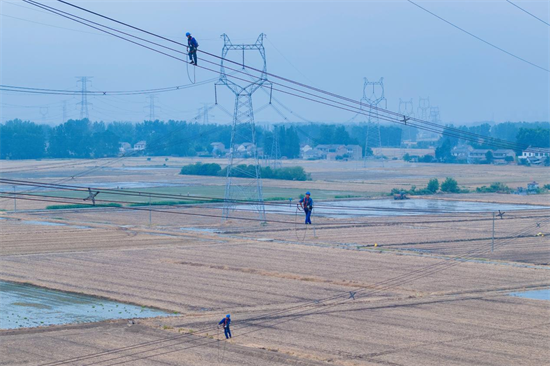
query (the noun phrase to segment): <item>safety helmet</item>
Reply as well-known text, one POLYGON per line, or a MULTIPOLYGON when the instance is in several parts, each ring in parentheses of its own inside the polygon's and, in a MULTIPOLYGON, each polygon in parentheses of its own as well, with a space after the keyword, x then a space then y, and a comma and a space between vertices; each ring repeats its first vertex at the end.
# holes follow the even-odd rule
POLYGON ((307 190, 306 195, 310 195, 310 192, 308 191, 307 190))
POLYGON ((186 33, 186 37, 188 37, 192 34, 189 32, 188 32, 186 33))
POLYGON ((227 314, 226 317, 229 318, 230 318, 230 314, 227 314))

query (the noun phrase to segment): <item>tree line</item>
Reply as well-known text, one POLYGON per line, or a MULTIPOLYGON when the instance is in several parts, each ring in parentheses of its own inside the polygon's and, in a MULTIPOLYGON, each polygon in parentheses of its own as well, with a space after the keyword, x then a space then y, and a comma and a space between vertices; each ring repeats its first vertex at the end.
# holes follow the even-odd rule
MULTIPOLYGON (((146 141, 146 150, 140 153, 151 156, 206 156, 212 154, 213 148, 210 143, 221 142, 228 150, 231 139, 231 125, 191 123, 184 121, 145 121, 140 123, 120 122, 105 123, 101 122, 92 122, 87 119, 71 120, 53 127, 32 122, 15 119, 0 125, 0 159, 80 158, 100 158, 120 155, 119 148, 123 142, 133 145, 140 141, 146 141)), ((311 123, 307 125, 290 123, 285 125, 276 125, 271 130, 255 125, 256 143, 266 156, 275 156, 291 159, 300 157, 300 146, 307 144, 314 146, 321 144, 355 144, 364 147, 366 132, 366 125, 347 126, 332 124, 311 123), (278 142, 278 149, 275 148, 274 141, 278 142)), ((382 146, 399 146, 401 142, 401 128, 381 125, 382 146)), ((235 133, 235 144, 250 142, 252 126, 245 124, 240 124, 235 133)))
MULTIPOLYGON (((211 156, 213 148, 210 143, 221 142, 228 150, 232 134, 230 125, 192 123, 184 121, 145 121, 140 123, 120 122, 92 122, 87 119, 71 120, 54 127, 16 119, 0 124, 0 159, 80 158, 97 158, 118 156, 121 143, 126 142, 132 145, 140 141, 146 141, 146 150, 140 153, 151 156, 211 156)), ((255 127, 257 145, 265 156, 273 156, 278 152, 277 157, 298 158, 300 154, 300 146, 308 144, 313 147, 320 144, 360 145, 364 152, 368 126, 364 124, 352 124, 348 125, 312 123, 304 124, 288 123, 274 126, 271 130, 260 126, 255 127), (278 149, 275 148, 274 140, 278 142, 278 149)), ((508 122, 495 125, 484 124, 468 127, 464 126, 458 127, 461 131, 472 132, 485 136, 471 146, 477 148, 492 147, 491 139, 497 138, 535 147, 550 147, 550 126, 549 122, 533 123, 516 123, 508 122)), ((406 134, 407 139, 416 139, 417 130, 410 128, 404 130, 398 126, 391 126, 380 125, 380 134, 382 147, 400 147, 406 134)), ((452 149, 461 142, 460 136, 453 137, 443 136, 437 144, 436 156, 442 161, 450 158, 452 149)), ((250 142, 252 126, 245 124, 240 124, 235 132, 235 144, 250 142)))

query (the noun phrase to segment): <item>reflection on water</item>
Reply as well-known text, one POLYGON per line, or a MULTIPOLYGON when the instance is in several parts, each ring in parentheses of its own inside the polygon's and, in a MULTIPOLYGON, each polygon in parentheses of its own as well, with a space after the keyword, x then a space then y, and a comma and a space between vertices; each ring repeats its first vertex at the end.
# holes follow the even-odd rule
MULTIPOLYGON (((419 215, 431 213, 487 212, 520 210, 533 209, 548 209, 549 207, 527 205, 505 204, 459 201, 417 199, 399 200, 388 199, 386 200, 363 200, 320 202, 315 205, 313 212, 315 216, 320 216, 338 218, 368 216, 388 216, 419 215)), ((265 205, 266 213, 295 214, 296 210, 296 205, 278 204, 280 205, 265 205)), ((239 210, 254 210, 254 206, 244 205, 239 205, 235 208, 239 210)))
POLYGON ((164 311, 106 300, 90 296, 74 294, 61 291, 46 289, 26 284, 19 284, 0 281, 0 329, 12 329, 24 327, 32 327, 73 323, 83 323, 101 321, 111 319, 120 319, 141 318, 163 316, 167 316, 171 314, 164 311))
POLYGON ((550 289, 542 289, 540 290, 536 290, 520 292, 514 292, 509 294, 510 296, 526 298, 540 300, 545 300, 550 301, 550 289))

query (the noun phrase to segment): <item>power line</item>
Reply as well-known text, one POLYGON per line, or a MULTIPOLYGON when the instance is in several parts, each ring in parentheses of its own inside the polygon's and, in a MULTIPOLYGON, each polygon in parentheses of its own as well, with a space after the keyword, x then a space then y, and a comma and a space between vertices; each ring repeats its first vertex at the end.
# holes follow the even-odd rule
MULTIPOLYGON (((481 139, 485 141, 488 137, 467 131, 463 131, 452 127, 439 125, 439 124, 415 118, 410 118, 408 124, 404 123, 400 114, 392 111, 376 107, 377 110, 390 115, 379 118, 390 122, 415 127, 439 134, 455 137, 465 140, 477 142, 481 139), (415 125, 413 122, 421 123, 415 125)), ((353 106, 288 86, 280 83, 272 82, 274 84, 308 95, 306 96, 279 89, 273 88, 274 90, 300 98, 335 108, 358 113, 357 108, 353 106), (307 96, 311 96, 318 99, 314 99, 307 96), (332 103, 324 102, 328 101, 332 103)), ((125 38, 72 18, 70 13, 59 11, 54 8, 36 2, 32 0, 23 0, 23 1, 69 19, 112 35, 145 48, 182 62, 187 62, 187 61, 159 50, 125 38), (69 14, 70 16, 63 15, 62 13, 69 14)), ((291 80, 265 71, 265 74, 282 80, 349 102, 361 105, 361 102, 291 80)), ((58 1, 129 27, 171 42, 185 46, 181 43, 130 25, 94 12, 60 0, 58 1)), ((524 149, 528 147, 519 145, 511 142, 498 139, 490 138, 486 143, 503 148, 516 148, 524 149)), ((146 40, 145 41, 176 52, 182 54, 186 53, 146 40)), ((200 52, 219 59, 223 58, 208 52, 199 50, 200 52)), ((221 72, 202 66, 194 66, 216 73, 221 72)), ((237 65, 244 66, 246 65, 227 59, 223 60, 237 65)), ((258 72, 264 72, 249 66, 245 67, 258 72)), ((239 73, 244 72, 225 66, 227 68, 239 73)), ((90 21, 89 22, 111 29, 112 28, 90 21)), ((234 76, 230 77, 240 80, 247 80, 234 76)), ((214 62, 204 60, 208 63, 215 64, 214 62)), ((134 38, 143 39, 129 34, 134 38)), ((128 33, 120 32, 124 34, 128 33)))
POLYGON ((45 88, 27 87, 8 85, 0 85, 0 90, 5 91, 36 94, 55 95, 80 95, 83 93, 87 95, 99 96, 122 95, 132 95, 151 94, 176 91, 185 89, 214 82, 218 80, 217 76, 216 78, 212 78, 193 84, 185 84, 168 87, 149 89, 127 90, 84 90, 50 89, 45 88))
MULTIPOLYGON (((189 335, 178 335, 114 349, 43 364, 42 366, 51 366, 77 362, 107 356, 126 351, 138 351, 133 353, 119 356, 102 361, 96 361, 92 364, 108 362, 123 358, 132 357, 132 361, 120 361, 111 365, 116 365, 175 352, 179 352, 187 349, 215 342, 207 340, 197 345, 163 352, 136 358, 136 355, 160 350, 169 346, 176 346, 201 340, 195 339, 169 345, 165 343, 181 340, 189 335), (155 347, 151 349, 139 350, 146 347, 155 347)), ((488 252, 488 250, 482 250, 478 249, 460 256, 450 257, 451 261, 445 259, 435 263, 392 278, 373 285, 373 289, 360 288, 353 292, 353 298, 359 292, 367 292, 363 295, 371 295, 378 292, 387 290, 393 287, 403 285, 448 269, 460 264, 464 261, 488 252)), ((243 326, 236 328, 241 330, 257 325, 253 322, 261 321, 262 324, 276 321, 280 324, 292 321, 300 317, 315 314, 319 312, 311 312, 312 308, 323 306, 323 310, 349 302, 349 297, 342 301, 342 295, 336 295, 320 300, 315 300, 295 305, 285 309, 277 310, 258 316, 243 320, 243 326), (283 316, 288 319, 280 321, 283 316)), ((263 330, 263 327, 235 335, 237 337, 263 330)), ((210 331, 211 327, 206 327, 193 333, 200 334, 210 331)), ((520 236, 531 229, 530 225, 518 232, 520 236)), ((499 248, 511 242, 511 240, 500 242, 499 248)))
POLYGON ((406 0, 410 3, 414 5, 424 11, 439 19, 457 29, 484 43, 504 53, 521 61, 544 71, 549 72, 550 70, 533 63, 523 58, 503 49, 500 47, 481 38, 466 30, 447 20, 427 9, 414 2, 411 0, 406 0))
POLYGON ((548 26, 550 26, 550 23, 547 22, 538 17, 526 10, 509 0, 506 0, 507 2, 524 12, 536 19, 545 24, 548 26))

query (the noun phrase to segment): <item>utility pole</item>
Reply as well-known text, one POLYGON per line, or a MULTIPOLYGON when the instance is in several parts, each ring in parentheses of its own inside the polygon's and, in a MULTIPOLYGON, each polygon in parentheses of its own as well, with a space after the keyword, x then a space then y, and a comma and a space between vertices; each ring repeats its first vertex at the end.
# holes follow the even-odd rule
POLYGON ((265 223, 265 209, 263 198, 261 176, 261 169, 258 158, 254 114, 252 99, 252 94, 265 84, 271 84, 267 79, 267 71, 265 49, 263 45, 265 34, 261 33, 254 44, 233 44, 226 34, 221 35, 224 41, 220 66, 220 78, 216 85, 226 85, 235 95, 235 102, 229 150, 229 161, 227 167, 225 194, 223 210, 223 218, 228 219, 238 200, 251 201, 255 202, 255 208, 261 221, 265 223), (245 51, 258 51, 263 62, 260 75, 249 83, 238 84, 228 78, 224 66, 224 62, 229 51, 242 51, 243 63, 243 69, 245 68, 244 59, 245 51), (255 170, 251 173, 238 167, 242 164, 253 165, 255 170), (235 177, 241 177, 246 174, 248 178, 235 180, 235 177))
POLYGON ((374 147, 381 147, 381 138, 380 131, 379 116, 377 106, 384 101, 384 108, 387 108, 387 100, 384 95, 383 77, 380 78, 379 81, 371 82, 365 77, 364 79, 363 96, 360 102, 360 107, 362 111, 364 107, 368 108, 368 120, 367 125, 364 158, 364 164, 366 167, 367 153, 368 149, 374 147))
POLYGON ((491 248, 491 252, 495 251, 494 250, 494 245, 495 227, 495 212, 493 212, 492 215, 493 220, 492 221, 492 237, 491 248))
POLYGON ((14 212, 18 211, 17 210, 16 195, 16 186, 13 186, 13 188, 14 194, 13 192, 14 200, 14 212))
POLYGON ((77 83, 81 83, 81 102, 79 102, 80 106, 80 119, 85 119, 83 118, 89 119, 89 115, 88 106, 93 104, 87 102, 87 86, 88 82, 92 83, 90 82, 93 77, 85 76, 79 76, 81 77, 77 77, 77 83))

